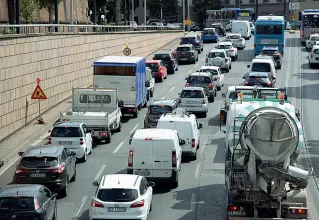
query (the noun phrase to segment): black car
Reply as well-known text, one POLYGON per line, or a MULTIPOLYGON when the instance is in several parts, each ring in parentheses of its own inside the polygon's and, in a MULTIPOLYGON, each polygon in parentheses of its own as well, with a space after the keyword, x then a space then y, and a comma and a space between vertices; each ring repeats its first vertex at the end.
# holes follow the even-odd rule
POLYGON ((281 69, 282 63, 282 55, 278 48, 279 47, 265 47, 261 50, 261 54, 259 55, 272 56, 274 59, 276 68, 279 69, 281 69))
POLYGON ((275 80, 276 79, 272 78, 271 73, 263 72, 249 72, 248 74, 247 72, 243 78, 245 80, 243 84, 245 86, 254 86, 267 87, 271 87, 271 88, 275 87, 275 80))
POLYGON ((15 170, 12 183, 17 184, 39 184, 44 185, 53 191, 57 192, 63 196, 67 196, 69 182, 75 181, 76 177, 76 152, 71 152, 63 146, 45 146, 32 146, 28 148, 25 152, 19 152, 19 156, 22 157, 19 162, 15 170))
POLYGON ((203 52, 203 41, 202 37, 197 34, 192 35, 191 34, 187 35, 181 38, 180 45, 189 44, 191 44, 197 49, 198 53, 199 54, 200 54, 202 50, 203 52))
POLYGON ((216 29, 220 36, 226 36, 226 28, 222 25, 224 24, 219 23, 215 23, 211 25, 211 27, 216 29))
POLYGON ((56 194, 52 193, 49 189, 44 186, 36 184, 24 184, 20 185, 18 184, 16 185, 8 185, 3 188, 0 192, 0 220, 5 220, 57 220, 57 207, 56 194))
POLYGON ((154 54, 153 60, 162 60, 162 61, 165 65, 167 69, 167 72, 173 74, 176 72, 174 71, 178 71, 178 62, 173 52, 169 50, 167 51, 160 51, 154 54))

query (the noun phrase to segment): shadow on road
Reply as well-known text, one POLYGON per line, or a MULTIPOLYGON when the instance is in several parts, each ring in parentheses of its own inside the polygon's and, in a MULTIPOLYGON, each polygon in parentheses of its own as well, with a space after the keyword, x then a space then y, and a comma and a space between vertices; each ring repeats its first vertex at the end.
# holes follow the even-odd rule
POLYGON ((287 87, 288 100, 291 97, 298 98, 296 99, 300 99, 300 90, 302 90, 302 97, 303 99, 314 100, 319 100, 319 95, 318 97, 319 91, 319 84, 306 84, 308 85, 304 85, 301 87, 287 87), (294 93, 291 92, 294 91, 294 93))

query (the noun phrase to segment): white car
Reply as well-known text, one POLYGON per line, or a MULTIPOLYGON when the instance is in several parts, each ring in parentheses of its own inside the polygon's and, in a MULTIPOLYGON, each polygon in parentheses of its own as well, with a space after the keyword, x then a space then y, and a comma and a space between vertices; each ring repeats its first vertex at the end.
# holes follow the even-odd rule
POLYGON ((231 57, 234 62, 238 57, 238 49, 235 47, 234 47, 232 42, 225 41, 227 42, 222 42, 218 43, 216 47, 214 48, 219 49, 223 49, 227 51, 228 51, 229 56, 231 57))
POLYGON ((137 175, 121 174, 110 174, 102 177, 101 181, 96 181, 92 184, 98 187, 92 199, 91 204, 89 211, 89 216, 90 220, 99 219, 137 219, 146 220, 149 213, 152 209, 152 199, 154 182, 149 182, 142 176, 137 175))
POLYGON ((231 58, 226 50, 222 49, 212 49, 207 56, 205 64, 207 66, 217 66, 226 71, 228 73, 231 68, 231 58))
POLYGON ((225 38, 226 42, 227 41, 233 42, 233 46, 239 49, 244 49, 246 45, 246 40, 240 35, 242 34, 228 34, 225 38))
POLYGON ((217 90, 221 90, 221 88, 224 84, 224 72, 223 74, 220 68, 221 67, 213 66, 202 66, 200 70, 200 72, 210 72, 214 78, 215 79, 216 79, 217 86, 217 90))
POLYGON ((56 124, 52 130, 48 140, 47 144, 52 145, 64 146, 66 148, 70 151, 76 153, 76 158, 82 162, 86 162, 88 154, 91 154, 92 150, 92 144, 93 142, 91 134, 92 131, 86 127, 85 123, 73 122, 61 122, 56 124))
POLYGON ((208 116, 207 115, 208 109, 208 98, 205 93, 204 88, 200 87, 185 87, 181 93, 179 93, 180 97, 179 98, 179 106, 185 108, 186 111, 192 113, 196 113, 200 114, 204 117, 208 116))
POLYGON ((313 34, 311 34, 306 41, 306 48, 309 52, 312 48, 314 44, 315 45, 317 40, 318 42, 319 40, 319 34, 317 33, 313 34))
POLYGON ((310 68, 313 68, 314 64, 319 64, 319 45, 314 45, 309 56, 309 64, 310 68))

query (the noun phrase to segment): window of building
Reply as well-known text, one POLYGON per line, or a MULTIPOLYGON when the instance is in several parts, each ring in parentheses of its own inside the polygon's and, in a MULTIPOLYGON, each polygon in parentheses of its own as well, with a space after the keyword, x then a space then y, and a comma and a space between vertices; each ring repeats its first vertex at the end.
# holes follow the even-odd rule
POLYGON ((263 0, 264 3, 269 3, 269 0, 263 0))
POLYGON ((251 4, 254 4, 255 2, 255 0, 249 0, 250 5, 251 4))

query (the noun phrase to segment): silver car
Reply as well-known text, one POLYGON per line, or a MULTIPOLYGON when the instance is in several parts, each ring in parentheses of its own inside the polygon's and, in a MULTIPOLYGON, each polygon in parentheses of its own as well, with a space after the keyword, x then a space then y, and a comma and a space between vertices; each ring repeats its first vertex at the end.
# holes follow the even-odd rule
POLYGON ((225 37, 225 41, 228 41, 233 42, 233 46, 239 49, 244 49, 246 45, 246 40, 240 35, 242 34, 229 34, 225 37))
POLYGON ((185 108, 186 111, 192 113, 196 113, 200 114, 204 117, 207 117, 208 107, 208 98, 203 87, 185 87, 181 93, 179 93, 180 97, 179 98, 179 106, 185 108))
POLYGON ((226 71, 228 73, 231 68, 231 58, 226 50, 222 49, 212 49, 207 56, 205 64, 207 66, 217 66, 226 71))

